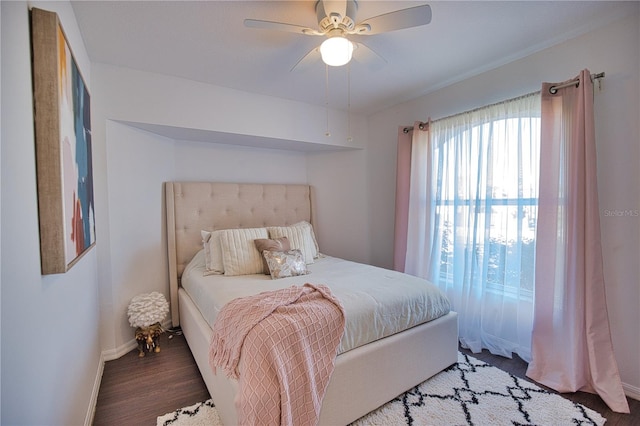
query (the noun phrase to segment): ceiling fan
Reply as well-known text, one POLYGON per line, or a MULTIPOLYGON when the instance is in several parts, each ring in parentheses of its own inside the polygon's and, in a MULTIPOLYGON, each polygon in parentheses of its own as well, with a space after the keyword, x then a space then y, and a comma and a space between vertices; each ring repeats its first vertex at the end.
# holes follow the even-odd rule
POLYGON ((328 66, 341 66, 347 64, 352 58, 355 49, 359 61, 381 61, 386 62, 382 57, 362 43, 350 40, 347 36, 358 35, 374 35, 428 24, 431 20, 431 8, 427 4, 395 11, 369 18, 357 24, 355 19, 358 5, 356 0, 318 0, 315 6, 318 23, 318 30, 294 24, 252 19, 245 19, 243 24, 247 27, 291 32, 306 35, 327 37, 323 43, 306 54, 292 69, 316 61, 319 55, 328 66))

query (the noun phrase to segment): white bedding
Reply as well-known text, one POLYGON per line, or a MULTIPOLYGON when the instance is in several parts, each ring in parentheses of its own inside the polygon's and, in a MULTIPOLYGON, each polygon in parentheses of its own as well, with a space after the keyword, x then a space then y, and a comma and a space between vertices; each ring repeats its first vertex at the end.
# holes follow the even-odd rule
POLYGON ((422 279, 398 272, 327 256, 316 259, 314 263, 307 266, 311 273, 307 275, 274 280, 268 275, 246 275, 240 276, 204 275, 205 267, 204 253, 201 249, 186 267, 182 275, 182 286, 196 303, 205 320, 212 326, 219 311, 227 303, 235 298, 306 283, 326 284, 343 304, 346 318, 346 327, 338 352, 343 353, 360 346, 437 318, 447 314, 450 310, 449 302, 442 292, 430 283, 422 279))

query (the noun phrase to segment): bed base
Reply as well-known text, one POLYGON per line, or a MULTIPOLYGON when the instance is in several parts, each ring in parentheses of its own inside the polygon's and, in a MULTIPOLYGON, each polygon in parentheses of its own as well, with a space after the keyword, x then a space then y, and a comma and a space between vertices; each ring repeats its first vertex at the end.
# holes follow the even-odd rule
MULTIPOLYGON (((321 425, 345 425, 354 421, 436 374, 456 362, 458 349, 457 332, 457 313, 451 312, 443 317, 349 351, 337 357, 334 371, 325 395, 319 421, 321 425)), ((211 329, 187 293, 181 287, 179 291, 180 323, 188 344, 224 425, 237 425, 237 418, 234 400, 237 390, 237 381, 228 379, 221 373, 214 375, 209 365, 208 357, 211 329)))

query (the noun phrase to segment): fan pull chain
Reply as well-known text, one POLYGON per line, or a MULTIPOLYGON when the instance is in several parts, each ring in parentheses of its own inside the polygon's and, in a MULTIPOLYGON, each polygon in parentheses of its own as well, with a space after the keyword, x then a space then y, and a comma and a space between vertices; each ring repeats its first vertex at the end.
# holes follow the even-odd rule
POLYGON ((348 100, 348 123, 347 142, 352 142, 353 140, 352 136, 351 135, 351 78, 350 63, 348 63, 347 66, 347 78, 348 100))
POLYGON ((326 121, 326 131, 325 136, 330 138, 331 134, 329 128, 329 66, 325 64, 325 99, 326 121))

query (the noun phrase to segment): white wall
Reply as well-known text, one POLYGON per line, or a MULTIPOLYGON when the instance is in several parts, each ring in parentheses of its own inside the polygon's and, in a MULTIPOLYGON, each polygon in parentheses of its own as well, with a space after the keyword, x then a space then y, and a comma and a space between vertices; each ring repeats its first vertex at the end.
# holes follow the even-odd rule
MULTIPOLYGON (((84 424, 90 414, 91 402, 95 396, 95 380, 101 365, 101 348, 97 333, 99 329, 98 287, 96 249, 92 249, 66 274, 41 276, 40 269, 38 217, 35 160, 34 121, 32 103, 29 21, 29 5, 57 12, 81 71, 91 92, 91 67, 70 3, 8 2, 2 1, 1 6, 2 78, 1 179, 2 183, 1 204, 2 252, 1 287, 1 329, 2 424, 25 425, 41 424, 56 425, 84 424)), ((97 245, 101 244, 101 235, 97 234, 97 245)))
POLYGON ((308 182, 314 187, 316 200, 315 206, 317 211, 315 226, 319 246, 322 253, 364 263, 370 263, 370 251, 369 218, 367 208, 367 189, 368 185, 366 171, 367 160, 366 151, 360 151, 334 152, 309 154, 307 159, 308 165, 308 182))
POLYGON ((307 163, 305 153, 274 149, 264 149, 231 145, 223 142, 217 143, 180 141, 176 144, 174 180, 231 181, 250 183, 307 183, 307 163))
MULTIPOLYGON (((100 278, 101 290, 101 302, 111 317, 106 325, 110 328, 116 325, 114 339, 107 348, 113 349, 118 346, 118 332, 124 336, 125 341, 133 339, 133 328, 129 325, 126 312, 130 300, 138 294, 159 291, 163 292, 168 298, 166 253, 161 211, 163 203, 162 182, 170 179, 173 174, 174 155, 173 141, 114 122, 108 121, 106 131, 108 142, 106 159, 109 166, 107 176, 108 198, 110 282, 100 278)), ((102 326, 106 326, 103 317, 102 326)))
POLYGON ((640 15, 636 14, 597 30, 525 58, 373 115, 369 117, 369 136, 368 147, 370 231, 373 263, 388 267, 392 267, 395 182, 395 167, 397 131, 399 125, 412 125, 414 121, 439 118, 538 90, 542 81, 560 82, 576 76, 581 69, 588 68, 592 72, 606 72, 606 77, 602 82, 602 92, 596 89, 595 96, 599 191, 601 211, 602 239, 608 307, 615 353, 627 393, 640 397, 640 309, 640 263, 638 259, 640 243, 640 217, 633 215, 620 217, 607 212, 623 211, 640 212, 640 166, 639 128, 640 116, 640 42, 640 15))

